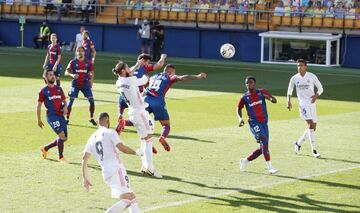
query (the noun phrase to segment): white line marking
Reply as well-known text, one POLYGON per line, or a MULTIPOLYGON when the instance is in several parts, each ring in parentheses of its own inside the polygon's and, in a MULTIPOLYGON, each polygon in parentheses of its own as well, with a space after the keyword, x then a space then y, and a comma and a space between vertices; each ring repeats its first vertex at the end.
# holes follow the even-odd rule
MULTIPOLYGON (((265 68, 259 68, 243 67, 239 67, 239 65, 228 66, 224 63, 226 65, 212 65, 204 63, 195 63, 191 62, 183 63, 176 62, 175 65, 194 67, 199 67, 203 68, 204 67, 224 69, 240 70, 243 71, 262 71, 266 70, 267 72, 271 72, 286 73, 295 74, 296 69, 295 64, 294 65, 294 69, 295 71, 286 71, 270 69, 263 67, 265 68)), ((316 74, 319 75, 336 76, 349 77, 353 77, 360 78, 360 75, 345 74, 327 73, 321 73, 317 72, 316 74)), ((1 53, 0 51, 0 55, 15 55, 28 56, 37 57, 40 55, 35 55, 12 53, 1 53)), ((115 63, 116 59, 108 59, 108 55, 107 58, 98 58, 101 56, 97 57, 96 61, 111 61, 115 63)), ((126 56, 122 58, 129 58, 129 56, 126 56)), ((115 56, 111 56, 109 57, 114 57, 115 58, 115 56)))
POLYGON ((341 172, 350 170, 360 168, 360 166, 355 166, 353 167, 345 168, 316 174, 312 175, 298 177, 294 177, 293 179, 277 182, 270 184, 265 184, 245 189, 246 188, 242 189, 241 188, 237 190, 228 191, 208 196, 191 198, 186 200, 167 203, 162 205, 159 205, 147 208, 142 211, 146 212, 163 208, 175 206, 179 206, 190 203, 203 200, 225 196, 231 194, 248 190, 252 190, 256 189, 269 187, 278 185, 304 179, 326 175, 341 172))

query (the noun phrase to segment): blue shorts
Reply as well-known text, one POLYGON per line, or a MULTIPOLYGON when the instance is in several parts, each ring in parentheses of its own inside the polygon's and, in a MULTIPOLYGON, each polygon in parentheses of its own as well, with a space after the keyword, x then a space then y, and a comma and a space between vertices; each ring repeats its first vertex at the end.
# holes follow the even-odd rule
POLYGON ((85 86, 81 88, 76 87, 72 86, 70 89, 69 94, 68 92, 69 97, 73 98, 77 98, 79 93, 80 90, 86 98, 93 97, 92 90, 90 86, 85 86))
POLYGON ((250 129, 255 138, 257 142, 262 144, 264 145, 268 145, 269 137, 269 132, 267 123, 261 123, 253 121, 250 121, 249 123, 250 129))
POLYGON ((49 124, 55 133, 58 134, 64 131, 66 138, 67 136, 67 125, 64 116, 52 115, 48 116, 47 115, 47 120, 49 124))
POLYGON ((127 108, 128 108, 128 104, 126 103, 125 98, 121 95, 119 95, 119 107, 124 109, 127 108))
POLYGON ((141 45, 144 46, 150 46, 151 44, 151 39, 141 38, 141 45))
MULTIPOLYGON (((56 77, 60 77, 62 70, 62 66, 60 63, 57 67, 57 69, 54 73, 56 77)), ((48 69, 53 69, 54 64, 50 64, 50 62, 47 66, 48 69)))
POLYGON ((154 115, 155 120, 169 120, 169 115, 166 108, 166 104, 164 99, 156 97, 150 96, 145 96, 144 101, 149 105, 146 109, 149 113, 153 113, 154 115))

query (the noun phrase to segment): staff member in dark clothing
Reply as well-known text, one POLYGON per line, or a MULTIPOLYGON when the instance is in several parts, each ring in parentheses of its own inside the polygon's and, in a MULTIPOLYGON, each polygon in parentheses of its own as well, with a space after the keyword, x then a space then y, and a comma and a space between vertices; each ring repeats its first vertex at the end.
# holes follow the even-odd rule
POLYGON ((161 51, 163 47, 164 37, 164 26, 159 24, 159 22, 155 22, 155 26, 154 26, 152 31, 153 35, 153 39, 152 54, 153 52, 152 57, 153 57, 152 59, 153 61, 157 61, 159 60, 161 55, 161 51))
POLYGON ((41 41, 41 48, 43 48, 45 47, 45 43, 49 41, 50 31, 50 29, 44 21, 40 27, 39 35, 38 33, 33 39, 34 45, 35 43, 35 48, 37 49, 39 48, 39 44, 38 41, 41 41))

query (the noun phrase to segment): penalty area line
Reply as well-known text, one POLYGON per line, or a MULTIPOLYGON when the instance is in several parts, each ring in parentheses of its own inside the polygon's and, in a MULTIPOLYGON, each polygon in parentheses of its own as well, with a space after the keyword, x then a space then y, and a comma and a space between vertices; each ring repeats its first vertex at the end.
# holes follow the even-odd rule
POLYGON ((198 201, 205 200, 213 198, 216 198, 232 194, 238 192, 246 191, 247 190, 251 190, 269 187, 283 184, 300 180, 312 178, 335 173, 347 171, 360 168, 360 166, 353 166, 355 167, 351 167, 330 171, 311 175, 296 177, 292 178, 294 179, 286 180, 269 184, 265 184, 245 189, 240 188, 236 190, 228 191, 211 195, 201 197, 197 197, 184 200, 181 201, 171 202, 160 205, 149 207, 143 210, 143 212, 146 212, 164 208, 168 207, 179 206, 187 204, 198 201))

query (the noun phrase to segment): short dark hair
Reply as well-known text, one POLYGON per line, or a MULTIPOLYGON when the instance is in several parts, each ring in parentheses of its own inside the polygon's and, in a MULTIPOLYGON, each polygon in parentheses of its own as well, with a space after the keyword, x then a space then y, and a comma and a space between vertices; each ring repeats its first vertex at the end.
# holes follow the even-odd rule
POLYGON ((256 83, 256 78, 253 76, 247 76, 245 80, 245 83, 249 82, 247 81, 251 79, 256 83))
POLYGON ((145 60, 151 60, 151 56, 148 54, 143 53, 139 55, 138 60, 144 59, 145 60))
POLYGON ((82 49, 85 51, 85 48, 82 46, 78 46, 80 47, 77 47, 76 51, 81 48, 82 49))
POLYGON ((108 120, 109 118, 109 114, 106 112, 102 112, 98 114, 98 120, 99 122, 102 121, 102 120, 107 118, 108 120))
POLYGON ((297 63, 303 63, 306 67, 307 65, 307 61, 303 59, 299 59, 298 58, 297 63))
POLYGON ((171 64, 167 64, 164 68, 165 71, 169 68, 175 69, 175 66, 171 64))
POLYGON ((122 61, 118 61, 118 62, 112 70, 112 71, 114 75, 118 75, 122 72, 120 71, 125 68, 125 64, 127 64, 122 61))

